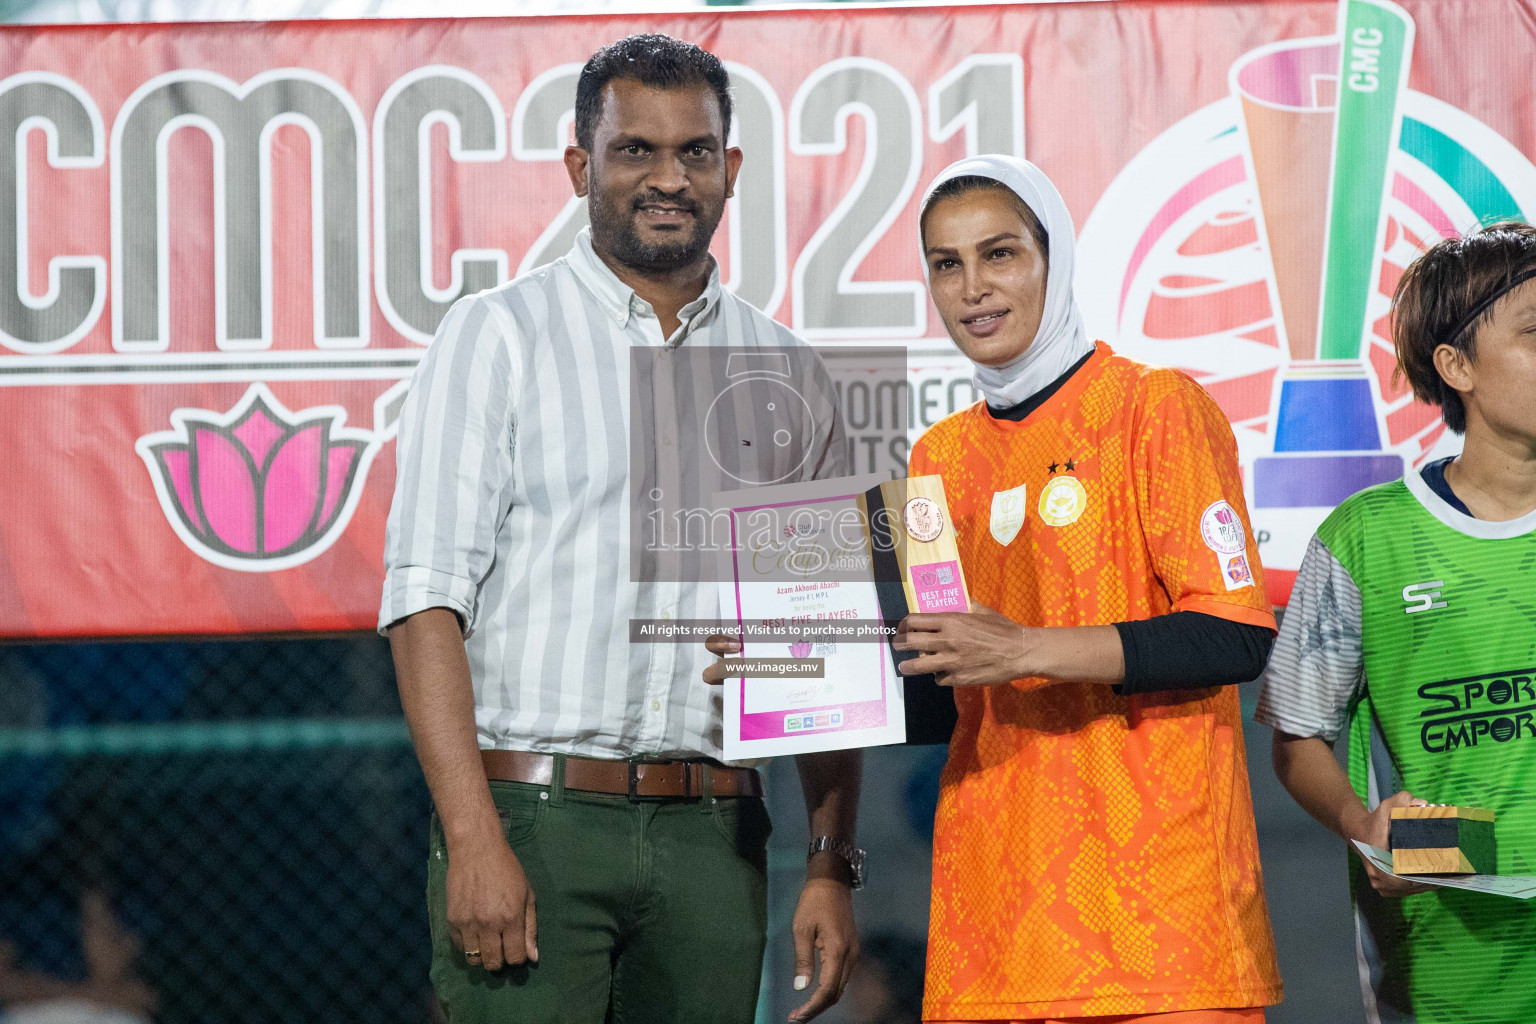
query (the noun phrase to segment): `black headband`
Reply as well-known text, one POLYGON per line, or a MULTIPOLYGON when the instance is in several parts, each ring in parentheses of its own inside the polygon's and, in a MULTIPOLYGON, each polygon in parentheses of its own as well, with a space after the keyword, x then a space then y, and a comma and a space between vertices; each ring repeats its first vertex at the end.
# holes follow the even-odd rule
POLYGON ((1447 344, 1454 345, 1455 340, 1469 327, 1473 324, 1495 303, 1510 291, 1529 280, 1536 277, 1536 267, 1532 267, 1513 277, 1498 289, 1486 297, 1472 308, 1443 338, 1439 344, 1447 344))

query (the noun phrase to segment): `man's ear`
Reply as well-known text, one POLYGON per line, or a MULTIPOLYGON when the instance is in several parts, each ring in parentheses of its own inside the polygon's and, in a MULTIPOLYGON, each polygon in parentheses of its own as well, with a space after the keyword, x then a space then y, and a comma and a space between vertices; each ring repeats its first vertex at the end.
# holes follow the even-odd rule
POLYGON ((725 152, 725 158, 727 178, 726 197, 730 198, 734 196, 736 180, 739 174, 743 158, 743 154, 739 147, 729 147, 725 152))
POLYGON ((1475 373, 1472 362, 1467 353, 1448 344, 1440 344, 1434 351, 1432 356, 1435 367, 1440 376, 1451 388, 1464 395, 1472 391, 1475 383, 1475 373))
POLYGON ((590 153, 579 146, 571 145, 564 150, 563 158, 574 193, 578 197, 586 197, 589 191, 590 153))

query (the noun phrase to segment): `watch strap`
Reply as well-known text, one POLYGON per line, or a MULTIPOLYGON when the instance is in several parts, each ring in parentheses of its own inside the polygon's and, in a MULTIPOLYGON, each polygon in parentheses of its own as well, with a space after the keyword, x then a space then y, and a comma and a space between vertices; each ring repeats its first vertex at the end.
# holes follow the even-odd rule
POLYGON ((831 852, 847 862, 851 870, 852 878, 851 889, 863 888, 865 881, 865 872, 864 867, 865 851, 855 847, 850 843, 832 836, 823 835, 814 837, 808 845, 807 859, 821 852, 831 852))

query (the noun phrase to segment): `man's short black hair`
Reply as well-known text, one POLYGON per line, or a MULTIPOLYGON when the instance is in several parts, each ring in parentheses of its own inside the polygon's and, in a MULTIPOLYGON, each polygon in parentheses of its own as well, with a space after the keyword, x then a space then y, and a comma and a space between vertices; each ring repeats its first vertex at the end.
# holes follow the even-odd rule
POLYGON ((698 46, 663 34, 633 34, 595 52, 582 69, 578 80, 575 108, 575 135, 576 145, 591 152, 595 129, 601 115, 604 91, 609 82, 623 78, 634 79, 647 86, 663 89, 705 83, 714 90, 720 105, 723 133, 728 136, 732 114, 729 75, 718 57, 698 46))

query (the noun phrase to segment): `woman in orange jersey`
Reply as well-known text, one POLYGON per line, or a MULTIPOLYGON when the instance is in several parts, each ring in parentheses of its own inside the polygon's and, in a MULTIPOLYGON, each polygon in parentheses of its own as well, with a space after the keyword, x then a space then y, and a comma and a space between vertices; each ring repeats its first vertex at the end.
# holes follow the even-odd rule
POLYGON ((910 615, 898 633, 898 647, 919 653, 900 665, 904 674, 932 673, 953 690, 959 712, 937 811, 925 1020, 1177 1024, 1255 1024, 1282 995, 1264 898, 1235 683, 1259 675, 1275 631, 1244 502, 1234 437, 1223 414, 1199 385, 1175 370, 1133 362, 1086 338, 1072 292, 1074 234, 1067 208, 1045 174, 1024 160, 988 156, 959 161, 934 180, 922 204, 921 234, 931 295, 952 339, 976 367, 975 381, 985 400, 936 424, 913 446, 909 472, 942 476, 974 607, 969 614, 910 615))

